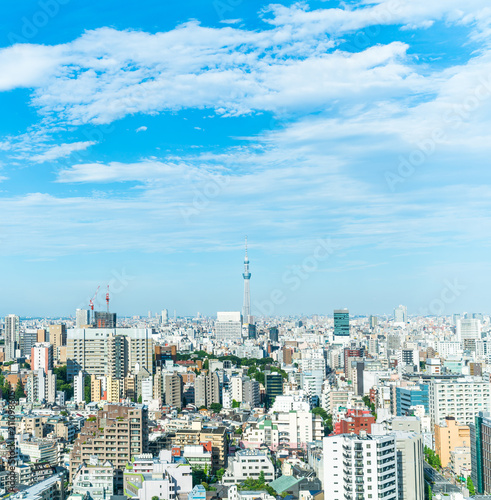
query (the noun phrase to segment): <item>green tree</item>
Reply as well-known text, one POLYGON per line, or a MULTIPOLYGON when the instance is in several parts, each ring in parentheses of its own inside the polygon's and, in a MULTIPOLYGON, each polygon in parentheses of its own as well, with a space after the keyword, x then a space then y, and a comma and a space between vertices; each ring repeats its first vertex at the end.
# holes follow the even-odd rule
POLYGON ((240 427, 239 427, 235 429, 235 434, 240 435, 244 434, 243 433, 243 429, 240 427))
POLYGON ((3 399, 4 399, 7 401, 9 401, 10 397, 10 393, 11 387, 10 383, 5 379, 1 387, 3 399))
POLYGON ((201 484, 207 480, 208 478, 207 473, 206 475, 205 471, 198 467, 194 467, 192 470, 192 477, 193 487, 197 485, 201 484))
POLYGON ((258 478, 258 482, 261 484, 265 484, 265 475, 263 471, 261 471, 259 476, 258 478))
POLYGON ((16 386, 14 394, 14 397, 16 401, 19 401, 20 398, 22 398, 26 397, 25 390, 24 392, 24 387, 21 380, 19 379, 16 386))
POLYGON ((312 409, 312 413, 321 416, 323 420, 327 420, 328 416, 328 414, 326 410, 320 407, 317 407, 312 409))
POLYGON ((226 471, 223 467, 216 472, 217 481, 218 479, 219 483, 222 479, 224 474, 225 474, 226 471))
POLYGON ((232 408, 240 408, 240 402, 239 402, 234 399, 233 398, 232 404, 232 408))
POLYGON ((138 397, 138 403, 141 404, 142 402, 142 397, 141 393, 138 397))
POLYGON ((158 496, 152 496, 152 499, 150 500, 160 500, 158 496))
POLYGON ((210 406, 210 410, 211 410, 216 413, 219 413, 222 409, 222 405, 219 403, 212 403, 210 406))
POLYGON ((474 496, 476 492, 475 493, 475 488, 471 477, 470 475, 467 479, 467 488, 469 491, 470 496, 474 496))
POLYGON ((428 484, 427 483, 426 492, 426 499, 428 500, 432 500, 432 489, 430 485, 428 484))
POLYGON ((53 373, 57 376, 57 379, 59 379, 66 383, 68 382, 67 373, 67 365, 61 365, 63 366, 58 366, 53 369, 53 373))

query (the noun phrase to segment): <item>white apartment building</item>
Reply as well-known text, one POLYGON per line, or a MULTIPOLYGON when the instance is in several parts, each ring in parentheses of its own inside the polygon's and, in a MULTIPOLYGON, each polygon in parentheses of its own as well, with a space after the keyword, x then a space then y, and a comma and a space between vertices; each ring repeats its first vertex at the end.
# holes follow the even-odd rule
POLYGON ((271 408, 271 412, 288 412, 293 411, 310 412, 310 404, 307 396, 302 390, 301 393, 276 396, 275 400, 271 408))
POLYGON ((84 401, 85 396, 84 389, 84 376, 82 371, 80 371, 74 378, 74 399, 76 404, 79 404, 84 401))
POLYGON ((34 371, 41 369, 47 374, 49 370, 53 370, 53 345, 47 342, 43 343, 37 343, 32 347, 31 352, 31 369, 34 371))
POLYGON ((322 418, 309 412, 297 411, 290 411, 288 412, 275 412, 272 414, 261 417, 257 422, 247 424, 245 431, 243 432, 242 441, 245 447, 253 449, 259 447, 263 442, 271 448, 275 449, 280 445, 285 445, 291 448, 306 448, 307 443, 320 440, 324 437, 324 430, 322 418))
POLYGON ((76 328, 67 330, 67 343, 68 377, 73 377, 81 370, 89 375, 104 376, 110 376, 116 378, 124 378, 129 372, 134 371, 137 365, 142 369, 146 369, 149 373, 153 373, 153 350, 152 329, 142 328, 76 328))
MULTIPOLYGON (((320 371, 325 379, 326 371, 326 362, 324 357, 312 358, 305 358, 302 356, 298 363, 302 372, 320 371)), ((322 351, 319 352, 322 354, 322 351)))
POLYGON ((231 390, 232 394, 232 399, 238 402, 242 402, 243 400, 243 382, 242 377, 232 377, 230 381, 231 390))
POLYGON ((479 411, 491 412, 491 399, 490 382, 477 377, 464 377, 448 381, 440 380, 434 380, 429 385, 429 402, 432 427, 436 424, 443 424, 447 416, 454 416, 457 421, 462 425, 474 424, 474 418, 479 411))
POLYGON ((27 400, 31 403, 41 403, 45 402, 50 403, 54 403, 56 399, 56 376, 50 369, 46 375, 43 369, 38 369, 40 370, 30 372, 27 377, 26 388, 27 400))
POLYGON ((242 338, 242 317, 240 312, 217 312, 217 320, 215 324, 215 338, 220 341, 240 341, 242 338))
POLYGON ((114 488, 114 467, 109 462, 103 464, 96 460, 91 460, 91 463, 87 465, 82 465, 75 476, 73 482, 72 494, 77 495, 84 495, 89 494, 91 499, 96 500, 103 500, 109 498, 115 493, 114 488))
POLYGON ((258 450, 247 449, 238 451, 235 455, 222 479, 222 483, 227 486, 239 484, 249 478, 258 479, 262 472, 267 484, 275 479, 273 464, 266 453, 258 450))
POLYGON ((463 351, 462 348, 462 343, 459 341, 442 341, 436 343, 436 349, 440 357, 445 358, 449 356, 456 355, 461 355, 463 351))
POLYGON ((479 319, 461 319, 457 320, 456 329, 457 340, 464 342, 466 340, 477 340, 481 338, 481 323, 479 319))
POLYGON ((324 498, 331 500, 346 500, 371 499, 398 500, 396 441, 393 435, 379 436, 368 435, 362 431, 359 436, 354 434, 325 437, 323 441, 324 449, 324 498))

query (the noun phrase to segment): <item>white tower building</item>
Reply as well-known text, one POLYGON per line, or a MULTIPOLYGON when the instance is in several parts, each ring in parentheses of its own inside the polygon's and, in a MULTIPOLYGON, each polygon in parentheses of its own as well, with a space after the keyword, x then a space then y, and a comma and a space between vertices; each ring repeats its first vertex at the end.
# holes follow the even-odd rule
POLYGON ((250 280, 251 274, 249 271, 249 262, 247 250, 247 236, 245 239, 245 248, 244 271, 243 275, 244 281, 244 296, 243 309, 242 313, 244 324, 248 324, 252 322, 251 313, 250 285, 250 280))

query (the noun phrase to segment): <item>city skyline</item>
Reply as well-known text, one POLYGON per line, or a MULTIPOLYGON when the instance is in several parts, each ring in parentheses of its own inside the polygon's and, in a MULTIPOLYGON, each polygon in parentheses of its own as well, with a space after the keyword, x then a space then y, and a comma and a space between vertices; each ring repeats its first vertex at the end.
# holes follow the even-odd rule
POLYGON ((113 308, 133 314, 166 306, 190 315, 197 311, 241 310, 243 284, 236 278, 246 233, 253 262, 252 315, 279 289, 283 303, 273 305, 277 314, 320 313, 345 306, 361 314, 391 312, 396 302, 406 304, 410 311, 429 310, 451 284, 458 294, 444 303, 444 314, 467 310, 486 311, 491 268, 488 261, 490 217, 489 173, 486 167, 491 102, 489 13, 486 0, 436 2, 379 0, 365 4, 338 2, 189 2, 180 6, 148 0, 136 12, 131 3, 110 1, 102 9, 53 0, 48 5, 32 1, 5 7, 0 49, 0 205, 0 267, 4 288, 0 313, 60 316, 85 303, 97 284, 116 280, 113 308), (319 240, 333 248, 324 259, 315 259, 319 240))

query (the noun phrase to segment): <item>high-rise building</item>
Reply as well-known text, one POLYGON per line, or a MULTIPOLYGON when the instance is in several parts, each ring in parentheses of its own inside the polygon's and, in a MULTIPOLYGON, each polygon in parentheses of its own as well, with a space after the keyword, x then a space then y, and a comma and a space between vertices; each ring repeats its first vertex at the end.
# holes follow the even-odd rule
POLYGON ((116 328, 117 322, 116 313, 113 313, 101 311, 94 311, 94 326, 97 328, 116 328))
POLYGON ((252 324, 249 324, 248 327, 248 338, 251 339, 255 339, 257 338, 257 334, 256 325, 252 324))
POLYGON ((429 403, 429 386, 426 384, 420 384, 420 385, 408 387, 396 387, 396 412, 397 416, 403 416, 408 415, 410 408, 414 406, 424 406, 426 415, 428 415, 430 410, 429 403))
POLYGON ((387 435, 377 436, 361 431, 359 436, 354 434, 325 437, 323 441, 324 455, 324 498, 331 500, 356 500, 360 498, 394 500, 398 500, 397 465, 397 459, 396 444, 394 435, 387 435))
POLYGON ((241 341, 242 335, 242 320, 240 312, 217 312, 217 320, 215 324, 216 331, 215 334, 217 341, 229 342, 233 341, 237 342, 241 341))
POLYGON ((476 490, 476 494, 487 495, 491 494, 491 412, 478 412, 473 423, 470 426, 471 456, 471 477, 476 490))
POLYGON ((22 356, 30 356, 32 347, 38 342, 38 330, 31 328, 26 328, 24 331, 20 332, 20 348, 22 356))
POLYGON ((407 323, 407 307, 402 305, 400 305, 394 309, 394 321, 398 323, 407 323))
POLYGON ((20 320, 18 316, 12 314, 5 317, 5 361, 10 361, 15 360, 16 356, 16 351, 20 346, 20 320))
POLYGON ((242 389, 242 401, 247 403, 253 408, 259 407, 260 403, 260 390, 259 383, 255 380, 245 377, 243 382, 242 389))
POLYGON ((32 403, 54 403, 56 399, 56 375, 50 370, 46 373, 42 368, 31 372, 27 376, 26 388, 27 400, 32 403))
POLYGON ((437 422, 434 427, 435 445, 435 452, 439 457, 443 468, 445 468, 449 465, 451 457, 451 452, 457 448, 464 447, 470 448, 470 430, 468 425, 459 425, 453 416, 447 416, 444 423, 440 426, 437 422))
POLYGON ((456 334, 458 341, 462 342, 464 349, 470 349, 475 351, 476 347, 476 341, 481 340, 481 324, 479 319, 461 319, 457 321, 456 330, 456 334))
POLYGON ((106 401, 109 403, 119 403, 121 395, 121 383, 120 379, 118 379, 108 376, 106 379, 106 401))
POLYGON ((47 374, 49 370, 53 370, 53 346, 49 343, 36 343, 31 350, 31 368, 33 371, 42 370, 47 374))
POLYGON ((375 329, 378 325, 378 317, 376 316, 370 315, 369 318, 369 326, 371 330, 375 329))
POLYGON ((279 331, 277 327, 271 327, 269 330, 269 337, 271 342, 279 342, 279 331))
POLYGON ((168 311, 167 309, 163 309, 161 313, 161 321, 164 325, 168 323, 168 311))
POLYGON ((265 371, 265 382, 266 398, 268 405, 271 405, 276 397, 283 394, 283 379, 281 374, 275 372, 271 372, 265 371))
POLYGON ((77 309, 76 312, 76 323, 75 327, 78 328, 82 328, 86 327, 90 325, 89 310, 83 309, 77 309))
POLYGON ((76 404, 79 404, 83 402, 85 398, 85 379, 84 375, 82 371, 80 371, 74 378, 74 399, 76 404))
POLYGON ((70 379, 82 369, 88 375, 94 374, 98 376, 110 375, 114 378, 124 378, 129 372, 134 371, 137 365, 141 368, 146 369, 149 373, 153 373, 153 342, 151 329, 125 328, 107 328, 103 329, 93 328, 85 329, 69 329, 67 334, 68 375, 70 379))
POLYGON ((429 399, 431 424, 443 424, 447 416, 453 416, 462 425, 470 425, 479 411, 491 411, 491 400, 490 381, 476 377, 464 377, 458 379, 449 381, 437 380, 432 380, 429 385, 429 399))
POLYGON ((342 309, 340 310, 334 310, 334 335, 338 337, 349 337, 350 333, 349 322, 349 309, 342 309))
POLYGON ((212 403, 220 403, 220 381, 216 372, 211 372, 206 375, 203 374, 196 377, 195 382, 195 404, 198 408, 203 407, 209 408, 212 403))
POLYGON ((423 468, 424 456, 423 439, 420 433, 397 431, 393 433, 396 439, 398 488, 398 500, 424 500, 425 496, 424 485, 425 485, 423 468))
POLYGON ((183 385, 182 377, 179 373, 175 372, 174 373, 165 375, 165 404, 173 406, 177 408, 182 408, 183 385))
POLYGON ((148 452, 148 410, 146 406, 140 405, 107 404, 103 409, 98 411, 94 420, 87 419, 76 440, 70 456, 70 475, 72 479, 82 462, 87 462, 91 456, 97 456, 102 462, 110 461, 115 468, 123 470, 128 462, 137 455, 148 452))
POLYGON ((55 359, 57 359, 59 351, 58 348, 66 345, 67 341, 66 326, 65 324, 59 324, 55 325, 49 325, 49 336, 50 342, 53 346, 53 354, 55 359))
POLYGON ((249 270, 249 262, 247 250, 247 236, 245 242, 245 248, 244 271, 243 275, 244 283, 244 298, 242 314, 245 324, 252 323, 251 318, 251 310, 250 287, 250 282, 251 274, 249 270))

